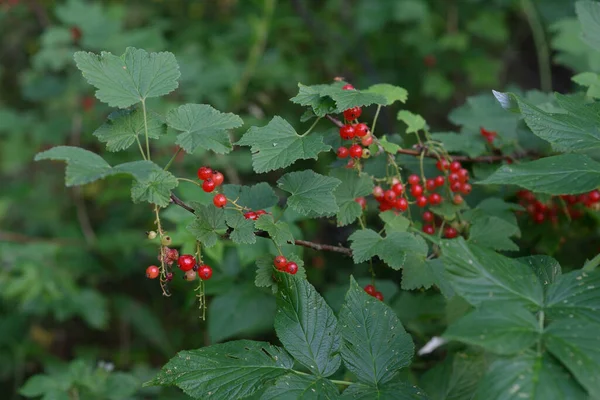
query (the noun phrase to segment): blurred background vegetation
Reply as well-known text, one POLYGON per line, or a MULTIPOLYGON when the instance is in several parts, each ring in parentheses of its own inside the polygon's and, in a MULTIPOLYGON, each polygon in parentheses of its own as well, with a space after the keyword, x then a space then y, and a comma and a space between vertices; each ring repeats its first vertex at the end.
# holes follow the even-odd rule
MULTIPOLYGON (((273 115, 280 115, 297 126, 303 110, 287 100, 297 94, 297 84, 327 83, 340 76, 360 88, 382 81, 404 87, 410 92, 407 108, 424 116, 434 131, 460 131, 469 136, 483 126, 517 123, 494 103, 489 89, 515 88, 568 91, 574 88, 570 78, 575 72, 600 71, 600 60, 585 49, 572 2, 561 0, 325 0, 88 1, 1 0, 0 11, 0 392, 21 399, 17 391, 29 377, 43 372, 22 393, 33 397, 43 392, 52 399, 75 398, 185 398, 182 394, 157 388, 138 389, 174 352, 238 337, 276 340, 271 329, 275 305, 273 296, 253 286, 255 257, 270 250, 266 241, 253 246, 218 245, 207 254, 216 274, 207 286, 210 297, 207 322, 200 321, 195 294, 188 283, 175 280, 172 298, 163 298, 157 284, 144 278, 145 268, 156 260, 156 245, 147 242, 145 232, 153 227, 150 207, 130 204, 129 183, 116 177, 75 189, 64 189, 62 165, 31 162, 35 153, 58 144, 79 145, 100 153, 112 164, 130 159, 132 153, 108 154, 92 135, 111 110, 93 98, 93 89, 75 68, 71 55, 78 50, 122 54, 127 46, 175 53, 181 67, 180 89, 166 99, 154 101, 150 106, 159 111, 175 104, 204 103, 242 115, 246 127, 265 124, 273 115)), ((387 271, 378 285, 419 344, 443 330, 449 318, 442 298, 437 293, 399 292, 397 272, 387 271)), ((348 263, 344 258, 296 249, 305 261, 310 278, 336 310, 346 288, 348 275, 366 276, 366 268, 348 263)), ((181 176, 193 177, 200 164, 223 170, 227 182, 248 184, 278 178, 276 173, 258 177, 252 174, 249 153, 240 150, 225 157, 202 153, 178 158, 174 169, 181 176)), ((594 224, 583 222, 574 245, 564 244, 565 232, 538 239, 540 231, 522 235, 526 254, 540 250, 555 254, 564 265, 575 265, 598 250, 591 245, 594 224)), ((343 241, 348 234, 323 221, 296 221, 294 236, 329 242, 343 241)), ((170 208, 163 212, 176 247, 185 252, 194 243, 184 228, 190 217, 183 210, 170 208)), ((170 140, 159 140, 155 150, 164 163, 174 151, 170 140)), ((199 200, 204 196, 194 186, 177 188, 181 198, 199 200)), ((382 130, 394 133, 398 128, 391 113, 382 115, 382 130)), ((415 365, 415 375, 431 366, 426 363, 415 365)), ((334 157, 319 161, 317 168, 326 168, 334 157)))

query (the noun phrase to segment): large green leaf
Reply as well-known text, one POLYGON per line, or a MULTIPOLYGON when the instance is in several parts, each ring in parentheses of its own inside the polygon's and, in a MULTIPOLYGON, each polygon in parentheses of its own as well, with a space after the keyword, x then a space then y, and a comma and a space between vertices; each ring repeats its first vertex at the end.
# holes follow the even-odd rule
POLYGON ((178 64, 173 54, 167 52, 149 53, 144 50, 128 47, 123 55, 119 57, 107 52, 103 52, 99 55, 92 53, 80 51, 73 54, 77 66, 82 72, 87 81, 97 88, 96 94, 97 98, 113 107, 125 108, 149 98, 168 94, 177 88, 180 75, 178 64))
POLYGON ((512 139, 516 138, 517 127, 519 120, 519 116, 512 113, 507 112, 500 107, 492 94, 482 94, 468 98, 464 105, 452 111, 449 116, 450 121, 456 125, 463 126, 463 130, 467 129, 477 132, 482 127, 490 131, 497 132, 500 137, 506 139, 512 139))
POLYGON ((506 355, 517 353, 530 347, 541 338, 541 329, 536 319, 529 311, 518 305, 512 306, 494 303, 484 303, 479 308, 456 321, 448 327, 444 335, 447 339, 460 341, 472 345, 480 346, 494 353, 506 355))
POLYGON ((583 35, 583 40, 590 46, 600 52, 600 5, 597 1, 584 0, 580 0, 575 3, 578 19, 582 25, 583 35))
POLYGON ((146 180, 139 180, 132 186, 131 193, 133 202, 138 203, 144 201, 164 207, 167 207, 170 203, 170 198, 171 190, 178 186, 178 180, 169 172, 161 169, 161 170, 151 173, 146 180))
POLYGON ((325 176, 316 173, 311 170, 287 173, 277 181, 279 187, 292 195, 287 200, 288 206, 303 215, 326 216, 336 213, 339 209, 336 203, 334 195, 334 190, 342 183, 338 179, 325 176))
POLYGON ((545 306, 545 310, 549 318, 571 318, 575 317, 588 320, 592 322, 600 323, 600 271, 593 271, 589 272, 578 270, 560 276, 547 288, 547 292, 545 306))
POLYGON ((341 399, 364 400, 371 400, 375 399, 382 400, 424 400, 428 399, 427 393, 417 387, 404 382, 392 382, 383 385, 373 386, 359 383, 349 386, 342 394, 341 399))
POLYGON ((592 394, 596 394, 600 393, 600 352, 598 345, 598 333, 600 330, 600 324, 593 323, 586 319, 574 318, 567 318, 552 322, 546 329, 544 335, 546 348, 567 367, 580 383, 592 394))
MULTIPOLYGON (((120 151, 128 148, 137 140, 139 135, 144 135, 145 131, 144 116, 142 111, 138 109, 132 110, 118 110, 110 114, 107 121, 93 133, 100 141, 106 143, 108 151, 120 151)), ((157 139, 166 132, 166 127, 157 115, 153 113, 149 113, 147 120, 148 138, 157 139)))
POLYGON ((487 361, 483 353, 456 353, 448 356, 445 360, 426 372, 420 380, 420 386, 425 390, 432 400, 471 400, 476 389, 487 368, 487 361))
POLYGON ((565 369, 552 358, 546 354, 540 355, 529 351, 510 358, 500 358, 493 363, 480 384, 475 396, 475 400, 507 400, 520 399, 543 400, 556 399, 583 400, 588 398, 580 386, 565 369))
POLYGON ((68 146, 57 146, 43 152, 39 153, 35 156, 35 161, 46 160, 61 160, 67 162, 65 181, 66 186, 74 186, 86 184, 105 177, 111 175, 111 166, 100 156, 87 150, 81 148, 68 146))
POLYGON ((223 113, 208 105, 202 104, 185 104, 169 111, 166 118, 167 124, 172 128, 182 132, 177 137, 176 143, 182 147, 188 153, 193 153, 196 149, 201 148, 222 154, 230 152, 232 148, 228 130, 242 126, 244 121, 238 116, 231 113, 223 113))
POLYGON ((585 155, 565 154, 540 159, 535 161, 527 162, 516 165, 505 165, 501 167, 485 180, 478 182, 482 184, 510 184, 519 186, 538 193, 544 193, 553 195, 570 194, 578 194, 590 191, 600 186, 600 164, 585 155))
POLYGON ((284 273, 277 273, 281 281, 277 297, 277 312, 274 326, 278 337, 288 352, 299 362, 319 376, 326 377, 331 375, 339 369, 341 363, 341 359, 339 354, 341 338, 336 319, 331 309, 311 284, 304 278, 284 273))
POLYGON ((457 293, 463 297, 470 303, 476 306, 483 302, 490 301, 501 302, 505 305, 518 305, 537 308, 542 306, 543 300, 543 293, 542 286, 533 270, 516 260, 501 255, 491 250, 467 244, 463 238, 452 240, 444 240, 442 246, 442 257, 450 282, 457 293))
POLYGON ((560 265, 556 260, 549 256, 540 255, 531 256, 521 257, 516 260, 526 265, 534 271, 543 286, 545 291, 548 290, 550 284, 556 281, 556 280, 562 273, 560 265))
POLYGON ((397 101, 404 103, 408 100, 408 94, 407 90, 401 87, 396 86, 388 84, 376 84, 371 86, 364 92, 369 93, 373 93, 381 95, 387 100, 384 104, 378 102, 378 104, 386 106, 390 105, 397 101))
POLYGON ((382 302, 368 295, 351 276, 350 287, 346 295, 345 302, 339 314, 339 322, 344 341, 341 350, 342 357, 346 366, 357 378, 361 382, 371 385, 378 386, 392 380, 400 369, 409 365, 414 354, 414 345, 410 336, 405 330, 398 318, 392 309, 382 302))
POLYGON ((283 246, 284 244, 293 242, 294 239, 288 224, 282 221, 275 222, 272 215, 263 215, 258 218, 255 223, 255 228, 258 230, 266 231, 277 246, 283 246))
POLYGON ((294 373, 282 376, 276 382, 274 386, 269 387, 261 397, 260 400, 331 400, 339 398, 339 391, 335 385, 327 379, 314 376, 299 375, 294 373))
POLYGON ((227 184, 223 185, 223 192, 228 199, 237 200, 237 204, 241 206, 250 208, 252 210, 256 210, 267 209, 277 204, 278 198, 273 189, 265 181, 251 186, 243 186, 231 184, 227 184))
POLYGON ((194 204, 196 218, 185 227, 197 240, 201 242, 203 246, 209 248, 214 246, 219 238, 220 235, 224 234, 227 228, 224 218, 224 210, 213 206, 214 205, 206 206, 199 204, 194 204))
POLYGON ((372 193, 373 183, 371 177, 366 174, 358 174, 355 170, 345 169, 334 169, 330 175, 340 180, 343 184, 338 186, 334 193, 339 210, 337 215, 338 225, 342 226, 347 225, 355 221, 362 213, 362 208, 355 200, 360 197, 366 196, 372 193))
POLYGON ((251 147, 254 171, 258 173, 262 173, 290 166, 296 161, 300 159, 317 159, 320 152, 331 150, 331 147, 323 143, 323 136, 313 133, 306 136, 297 134, 293 127, 285 120, 281 117, 275 116, 265 127, 251 127, 236 144, 251 147))
POLYGON ((374 231, 369 229, 364 229, 355 231, 349 238, 353 255, 353 259, 355 263, 363 262, 377 256, 394 269, 400 269, 405 265, 411 263, 418 265, 422 265, 425 261, 428 249, 427 245, 423 239, 407 232, 399 232, 395 231, 389 234, 384 238, 374 231))
POLYGON ((321 91, 330 86, 328 85, 314 85, 308 86, 298 83, 299 91, 298 95, 290 99, 293 103, 311 107, 315 115, 319 117, 322 117, 329 113, 334 113, 336 109, 335 101, 330 97, 321 95, 321 91))
POLYGON ((469 242, 477 245, 494 249, 500 251, 515 251, 519 249, 517 245, 510 239, 513 236, 520 236, 520 230, 518 225, 510 223, 503 219, 495 216, 485 215, 482 213, 477 213, 471 221, 471 225, 469 231, 469 242))
POLYGON ((165 365, 154 379, 144 385, 177 386, 190 396, 197 399, 206 399, 223 400, 240 399, 251 395, 260 389, 266 384, 287 373, 292 369, 294 360, 283 349, 264 342, 241 340, 205 347, 200 349, 180 352, 165 365))

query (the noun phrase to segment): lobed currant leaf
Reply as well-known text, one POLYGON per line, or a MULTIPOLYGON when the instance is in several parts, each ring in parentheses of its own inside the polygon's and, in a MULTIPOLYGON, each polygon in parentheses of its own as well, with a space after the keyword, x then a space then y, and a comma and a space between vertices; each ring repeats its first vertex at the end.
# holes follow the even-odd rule
POLYGON ((187 231, 191 233, 198 241, 202 243, 203 247, 210 248, 216 245, 220 235, 224 234, 227 228, 225 223, 224 210, 211 205, 207 206, 196 203, 191 203, 195 211, 195 219, 186 226, 187 231))
POLYGON ((283 175, 277 182, 279 187, 292 195, 286 200, 289 207, 301 214, 315 216, 329 216, 339 211, 339 207, 336 203, 334 192, 341 183, 340 179, 324 176, 316 173, 310 170, 293 172, 283 175))
POLYGON ((265 214, 261 216, 256 220, 254 224, 256 229, 259 230, 266 231, 277 246, 282 246, 288 243, 293 243, 294 239, 289 226, 286 222, 280 221, 275 222, 272 215, 265 214))
POLYGON ((495 216, 485 215, 481 213, 471 220, 471 225, 469 231, 469 242, 478 245, 500 251, 516 251, 520 248, 509 238, 513 236, 520 237, 520 230, 517 224, 512 224, 503 219, 495 216))
POLYGON ((381 95, 385 98, 385 103, 376 103, 383 106, 388 106, 392 104, 397 101, 404 103, 408 100, 408 94, 407 90, 401 87, 396 86, 388 84, 374 84, 364 91, 367 93, 373 93, 381 95))
POLYGON ((254 244, 256 241, 256 237, 254 233, 254 221, 245 218, 238 210, 228 209, 224 211, 225 213, 225 219, 226 223, 232 230, 229 236, 234 243, 254 244))
POLYGON ((347 225, 353 222, 362 215, 362 206, 356 202, 356 199, 371 194, 373 187, 372 179, 366 174, 357 173, 356 171, 347 169, 336 169, 331 172, 330 176, 340 180, 344 184, 337 186, 334 193, 339 210, 337 214, 338 225, 341 226, 347 225))
POLYGON ((252 210, 259 210, 271 208, 277 204, 278 198, 274 191, 269 184, 265 182, 261 182, 252 186, 245 186, 230 184, 223 185, 223 192, 228 199, 237 200, 237 204, 243 207, 246 207, 252 210))
POLYGON ((591 322, 600 324, 600 316, 598 312, 600 306, 600 271, 588 271, 578 270, 560 275, 560 266, 554 261, 550 267, 552 272, 546 272, 543 282, 547 282, 552 279, 552 275, 548 278, 549 274, 556 274, 556 269, 558 269, 559 276, 555 276, 555 281, 549 284, 546 288, 545 311, 548 317, 552 319, 567 318, 577 317, 581 320, 587 320, 591 322))
POLYGON ((399 232, 395 231, 383 238, 375 231, 368 229, 364 229, 355 231, 349 238, 353 254, 353 258, 355 263, 363 262, 377 256, 392 268, 397 270, 410 263, 421 265, 425 262, 428 248, 423 239, 407 232, 399 232))
MULTIPOLYGON (((137 140, 139 135, 144 135, 145 129, 144 116, 142 111, 138 109, 129 110, 118 110, 112 113, 108 116, 108 120, 93 133, 101 142, 106 143, 107 150, 112 151, 119 151, 127 149, 137 140)), ((164 123, 156 113, 149 113, 147 120, 148 137, 152 139, 157 139, 162 135, 166 133, 166 127, 164 123)))
POLYGON ((299 93, 294 97, 290 99, 293 103, 305 106, 311 107, 314 114, 318 117, 322 117, 329 113, 334 113, 336 109, 335 101, 331 97, 322 95, 320 92, 329 87, 329 85, 314 85, 308 86, 298 83, 299 93))
POLYGON ((420 130, 426 129, 427 125, 424 119, 420 115, 411 113, 411 112, 406 110, 402 110, 398 112, 397 117, 398 120, 404 122, 407 126, 406 133, 416 133, 420 130))

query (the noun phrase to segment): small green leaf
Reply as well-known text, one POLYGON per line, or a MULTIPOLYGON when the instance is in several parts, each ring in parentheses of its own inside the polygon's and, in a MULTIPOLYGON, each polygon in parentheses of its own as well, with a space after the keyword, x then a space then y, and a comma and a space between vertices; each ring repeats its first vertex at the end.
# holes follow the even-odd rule
POLYGON ((303 278, 278 271, 278 276, 281 280, 280 289, 277 295, 277 312, 274 326, 278 337, 285 348, 295 359, 318 376, 326 377, 331 375, 337 371, 342 363, 339 353, 341 338, 336 319, 331 309, 311 284, 303 278))
POLYGON ((65 181, 66 186, 74 186, 86 184, 105 177, 111 174, 111 166, 100 156, 92 152, 81 148, 68 146, 58 146, 40 153, 35 156, 35 161, 46 160, 61 160, 67 162, 65 181))
POLYGON ((166 364, 155 378, 143 386, 177 386, 190 396, 197 399, 206 399, 223 400, 240 399, 251 395, 279 377, 286 374, 292 369, 294 361, 283 349, 264 342, 260 342, 245 340, 240 340, 205 347, 200 349, 180 352, 166 364))
POLYGON ((386 105, 389 99, 385 96, 374 92, 355 90, 343 90, 340 86, 332 85, 321 90, 321 95, 330 97, 335 101, 337 109, 336 112, 341 112, 350 108, 367 106, 373 104, 386 105))
POLYGON ((319 117, 322 117, 329 113, 334 113, 336 109, 335 101, 331 97, 322 95, 321 91, 330 86, 328 85, 314 85, 308 86, 298 83, 299 91, 298 95, 289 100, 293 102, 293 103, 311 107, 315 115, 319 117))
POLYGON ((256 229, 259 230, 266 231, 277 246, 282 246, 285 244, 295 241, 291 232, 288 224, 282 221, 274 222, 273 215, 262 215, 256 220, 254 224, 256 229))
POLYGON ((313 133, 307 136, 298 135, 294 129, 287 121, 280 117, 276 116, 265 127, 251 127, 236 144, 251 147, 254 171, 258 173, 262 173, 290 166, 299 159, 317 159, 320 152, 331 150, 331 147, 324 144, 322 135, 313 133))
POLYGON ((412 290, 421 288, 426 289, 437 283, 436 275, 432 267, 435 260, 426 260, 426 262, 412 263, 406 263, 403 267, 403 271, 401 285, 402 289, 407 290, 412 290))
POLYGON ((425 392, 417 387, 404 382, 391 382, 386 384, 375 386, 358 383, 350 385, 342 394, 341 399, 364 400, 371 400, 375 399, 386 400, 427 400, 428 398, 425 392))
MULTIPOLYGON (((273 293, 277 293, 279 285, 275 278, 276 269, 274 268, 273 261, 273 256, 269 255, 257 258, 256 261, 257 271, 256 269, 255 285, 258 287, 270 287, 273 293)), ((288 261, 294 261, 298 266, 298 272, 294 275, 300 278, 306 279, 306 271, 303 266, 304 264, 301 258, 295 254, 291 254, 287 256, 288 261)))
POLYGON ((355 170, 345 169, 334 169, 330 175, 344 183, 336 188, 334 193, 339 210, 337 217, 339 226, 344 226, 353 222, 362 215, 362 208, 356 201, 357 198, 371 194, 373 187, 373 183, 371 177, 366 174, 357 173, 355 170))
POLYGON ((382 148, 388 153, 394 155, 396 155, 401 148, 402 147, 398 145, 387 140, 387 135, 386 137, 385 135, 380 138, 379 142, 382 148))
POLYGON ((167 123, 171 128, 182 132, 177 137, 176 143, 182 147, 186 152, 192 154, 198 147, 221 154, 229 153, 232 148, 228 131, 243 125, 242 119, 237 115, 230 113, 223 113, 208 105, 202 104, 186 104, 174 109, 170 110, 166 117, 167 123))
POLYGON ((428 248, 423 239, 407 232, 393 232, 384 238, 372 230, 368 229, 364 229, 355 231, 349 238, 353 254, 353 258, 355 263, 363 262, 377 256, 394 269, 398 270, 407 264, 412 263, 419 265, 425 262, 428 248))
MULTIPOLYGON (((120 151, 128 148, 138 139, 139 135, 144 136, 145 129, 144 118, 142 111, 138 109, 132 110, 118 110, 110 114, 107 121, 92 134, 98 138, 100 142, 106 143, 107 150, 112 151, 120 151)), ((154 139, 158 139, 161 135, 166 133, 166 127, 157 115, 150 112, 147 119, 148 137, 154 139)))
POLYGON ((300 375, 293 373, 281 377, 276 381, 274 386, 270 386, 261 397, 260 400, 331 400, 339 398, 339 391, 335 385, 329 380, 314 376, 310 376, 300 375))
POLYGON ((188 224, 186 228, 197 240, 201 242, 204 247, 210 248, 216 245, 220 235, 224 234, 227 228, 224 218, 224 210, 213 206, 214 205, 206 206, 198 204, 194 206, 196 218, 192 222, 188 224))
POLYGON ((301 214, 306 215, 312 214, 320 216, 327 216, 338 212, 339 208, 336 203, 334 195, 334 190, 342 183, 338 179, 325 176, 316 173, 311 170, 287 173, 277 181, 279 187, 292 195, 287 199, 287 204, 294 210, 301 214))
POLYGON ((509 237, 521 235, 518 225, 510 223, 498 217, 494 216, 485 215, 481 213, 471 220, 471 226, 469 230, 469 242, 478 245, 500 251, 517 251, 519 248, 509 237))
POLYGON ((180 75, 178 64, 173 54, 167 52, 149 53, 144 50, 128 47, 123 55, 119 57, 107 52, 103 52, 99 55, 92 53, 80 51, 75 53, 74 57, 77 67, 82 71, 83 75, 89 83, 96 87, 96 97, 112 107, 125 108, 149 98, 166 95, 177 88, 180 75))
MULTIPOLYGON (((499 105, 493 94, 482 94, 476 96, 468 97, 464 105, 452 111, 449 116, 449 120, 454 124, 463 127, 463 131, 468 130, 479 132, 481 127, 491 131, 497 132, 500 138, 507 140, 516 139, 517 129, 520 117, 516 114, 507 112, 499 105)), ((498 92, 493 93, 498 95, 498 92)))
POLYGON ((557 195, 566 194, 578 194, 590 191, 600 186, 600 164, 583 154, 565 154, 543 158, 535 161, 521 163, 516 165, 506 165, 501 167, 485 180, 478 182, 480 184, 513 184, 535 192, 557 195))
POLYGON ((278 198, 273 189, 265 181, 251 186, 244 186, 229 184, 223 185, 223 192, 228 199, 235 200, 237 199, 238 204, 243 207, 247 207, 252 210, 260 210, 267 209, 276 205, 278 201, 278 198))
POLYGON ((425 129, 427 125, 426 122, 420 115, 411 113, 411 112, 406 110, 402 110, 398 112, 397 117, 398 120, 404 122, 407 126, 406 133, 416 133, 420 130, 425 129))
POLYGON ((384 228, 387 234, 394 232, 406 232, 410 224, 410 220, 403 216, 395 213, 394 211, 386 211, 379 214, 379 216, 384 223, 385 223, 384 228))
POLYGON ((503 304, 489 303, 484 303, 477 309, 450 325, 444 334, 445 339, 456 340, 471 345, 480 346, 487 350, 497 354, 507 355, 518 353, 529 348, 541 338, 541 332, 538 322, 533 314, 520 306, 507 306, 503 304))
POLYGON ((369 87, 365 92, 368 93, 373 93, 381 95, 385 97, 386 101, 384 104, 378 103, 378 104, 386 106, 390 105, 397 101, 404 103, 406 103, 408 96, 407 90, 401 87, 396 86, 388 84, 376 84, 369 87))
POLYGON ((575 317, 592 322, 600 323, 600 287, 600 271, 587 271, 576 270, 557 277, 555 282, 551 284, 547 287, 546 303, 545 309, 549 318, 571 318, 575 317))
POLYGON ((344 341, 341 350, 342 357, 346 366, 357 378, 360 382, 378 387, 393 379, 399 370, 410 365, 414 350, 414 345, 410 336, 404 329, 398 318, 391 308, 384 303, 368 295, 351 276, 350 287, 346 295, 345 302, 339 314, 339 324, 344 341))
POLYGON ((437 133, 431 134, 431 138, 442 143, 446 151, 453 153, 462 153, 467 155, 470 157, 478 157, 485 153, 487 150, 485 142, 482 138, 464 133, 459 134, 451 132, 446 132, 442 133, 437 133))
POLYGON ((170 198, 171 190, 178 186, 178 180, 168 171, 160 170, 161 171, 152 172, 146 180, 138 181, 132 186, 131 193, 133 202, 138 203, 142 201, 146 201, 150 203, 155 204, 161 207, 167 207, 170 203, 170 198))
POLYGON ((256 237, 254 233, 254 220, 246 219, 239 210, 229 209, 225 211, 225 220, 227 225, 233 229, 229 238, 235 243, 239 243, 252 244, 256 243, 256 237))
POLYGON ((581 86, 588 87, 586 94, 588 96, 596 99, 600 98, 600 74, 595 73, 591 72, 583 72, 572 77, 571 80, 581 86))

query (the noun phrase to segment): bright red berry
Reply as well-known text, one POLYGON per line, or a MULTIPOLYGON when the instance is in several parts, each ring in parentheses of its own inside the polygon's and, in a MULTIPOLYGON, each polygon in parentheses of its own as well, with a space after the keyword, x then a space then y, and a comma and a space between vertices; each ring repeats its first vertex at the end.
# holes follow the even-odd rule
POLYGON ((456 238, 458 235, 458 231, 454 228, 450 226, 447 226, 444 230, 444 235, 446 238, 451 239, 456 238))
POLYGON ((375 198, 381 198, 384 196, 384 192, 381 186, 375 186, 373 189, 372 193, 375 198))
POLYGON ((386 190, 384 193, 384 199, 389 202, 393 202, 396 199, 397 195, 393 190, 386 190))
POLYGON ((599 202, 600 200, 600 191, 596 190, 594 190, 589 193, 589 201, 593 203, 599 202))
POLYGON ((216 186, 220 186, 224 181, 224 177, 222 173, 217 171, 215 171, 212 176, 212 179, 216 186))
POLYGON ((365 137, 369 132, 369 130, 366 124, 362 123, 359 123, 354 126, 355 134, 358 137, 365 137))
POLYGON ((253 211, 249 211, 244 214, 244 218, 247 219, 254 220, 258 219, 258 217, 257 213, 253 211))
POLYGON ((178 265, 181 270, 185 272, 190 270, 193 269, 196 264, 196 260, 194 256, 189 254, 184 254, 179 257, 178 261, 178 265))
POLYGON ((455 182, 450 185, 450 190, 453 192, 457 192, 461 191, 462 187, 462 184, 459 182, 455 182))
POLYGON ((392 189, 396 194, 397 195, 401 195, 404 191, 404 187, 400 182, 393 184, 392 189))
MULTIPOLYGON (((355 166, 355 161, 354 159, 350 159, 350 161, 349 159, 345 167, 345 168, 350 169, 354 168, 355 166)), ((362 151, 361 154, 362 156, 362 151)))
POLYGON ((469 179, 469 171, 463 168, 458 171, 458 174, 461 182, 467 182, 469 179))
POLYGON ((383 294, 381 292, 377 291, 374 295, 375 298, 381 301, 385 300, 384 299, 383 294))
POLYGON ((433 179, 427 179, 425 183, 425 186, 428 191, 432 191, 435 190, 436 186, 435 180, 433 179))
POLYGON ((432 225, 427 224, 423 226, 422 231, 427 234, 431 235, 435 234, 435 227, 432 225))
POLYGON ((353 85, 349 84, 345 84, 342 88, 342 90, 353 90, 355 89, 353 85))
POLYGON ((352 125, 348 124, 343 126, 339 129, 339 131, 340 137, 344 140, 349 140, 355 137, 355 129, 352 125))
POLYGON ((448 176, 448 180, 452 185, 452 183, 459 182, 460 180, 460 178, 458 174, 456 173, 452 173, 448 176))
POLYGON ((415 185, 419 184, 420 180, 419 176, 415 174, 413 174, 408 177, 408 183, 411 185, 415 185))
POLYGON ((411 186, 410 191, 412 196, 414 197, 418 197, 422 195, 423 193, 423 187, 420 185, 416 184, 416 185, 411 186))
POLYGON ((450 164, 450 171, 453 172, 458 172, 462 167, 461 163, 457 161, 452 161, 450 164))
POLYGON ((432 193, 429 197, 428 199, 430 204, 433 205, 437 205, 441 204, 442 200, 442 196, 440 194, 436 193, 432 193))
POLYGON ((367 204, 366 201, 367 200, 363 197, 358 197, 360 198, 356 198, 355 201, 356 202, 360 205, 362 209, 365 209, 367 204))
POLYGON ((264 210, 259 210, 255 212, 258 218, 259 217, 262 215, 264 215, 268 213, 264 210))
POLYGON ((366 293, 372 296, 376 293, 376 288, 372 285, 369 284, 365 286, 364 289, 366 293))
POLYGON ((150 265, 146 270, 146 277, 150 279, 154 279, 158 277, 160 273, 160 271, 158 267, 154 265, 150 265))
POLYGON ((285 256, 279 255, 281 256, 276 256, 274 259, 274 265, 277 269, 281 270, 286 266, 288 262, 285 256))
POLYGON ((348 148, 342 146, 337 149, 337 154, 338 158, 343 159, 348 157, 349 156, 349 152, 348 148))
POLYGON ((416 205, 421 208, 426 206, 428 202, 428 201, 427 197, 423 196, 418 196, 416 200, 416 205))
POLYGON ((209 280, 212 276, 213 272, 211 267, 207 265, 203 265, 199 267, 197 272, 200 279, 205 280, 209 280))
POLYGON ((449 169, 450 164, 448 160, 444 159, 440 159, 442 160, 438 160, 438 161, 436 164, 437 169, 441 171, 445 171, 445 170, 449 169))
POLYGON ((220 208, 224 207, 227 203, 227 199, 225 195, 223 194, 218 194, 213 197, 213 205, 214 203, 215 207, 220 208))
POLYGON ((203 182, 202 187, 203 190, 208 193, 212 192, 215 188, 216 186, 214 181, 210 178, 208 179, 207 179, 203 182))
POLYGON ((353 158, 360 158, 362 155, 362 148, 360 145, 356 144, 355 144, 351 146, 349 150, 350 156, 353 158))
POLYGON ((351 121, 359 118, 362 113, 362 109, 359 107, 353 107, 349 109, 348 109, 343 112, 344 117, 346 120, 351 121))
POLYGON ((201 180, 205 180, 211 178, 213 174, 213 172, 211 168, 203 166, 204 167, 200 167, 197 172, 198 178, 201 180))
POLYGON ((464 183, 461 188, 461 192, 466 195, 470 194, 472 190, 472 186, 468 183, 464 183))
POLYGON ((370 146, 371 145, 373 141, 373 136, 369 134, 368 135, 363 137, 361 140, 361 144, 366 147, 370 146))
POLYGON ((297 273, 298 269, 298 265, 294 262, 288 262, 285 267, 285 271, 290 274, 294 275, 297 273))
POLYGON ((406 211, 408 208, 408 201, 404 198, 400 198, 398 199, 397 199, 394 206, 399 210, 402 211, 406 211))
POLYGON ((434 179, 436 187, 440 187, 444 185, 445 181, 445 177, 442 175, 438 175, 440 176, 436 176, 434 179))
POLYGON ((425 211, 422 217, 425 222, 433 222, 434 218, 434 214, 433 213, 429 211, 425 211))

